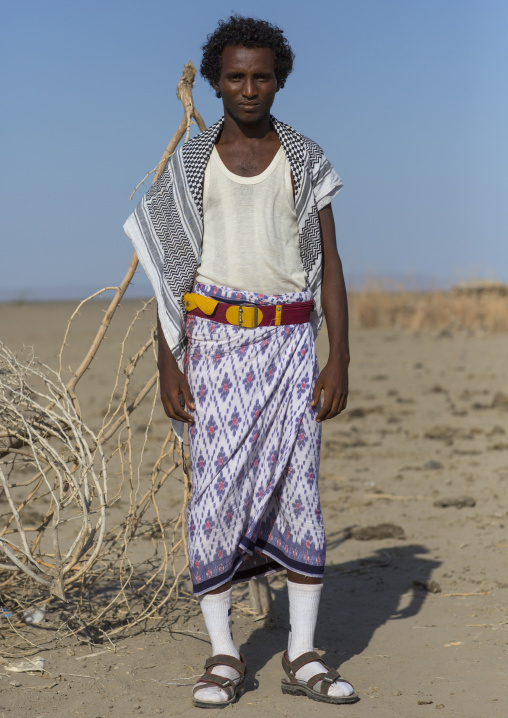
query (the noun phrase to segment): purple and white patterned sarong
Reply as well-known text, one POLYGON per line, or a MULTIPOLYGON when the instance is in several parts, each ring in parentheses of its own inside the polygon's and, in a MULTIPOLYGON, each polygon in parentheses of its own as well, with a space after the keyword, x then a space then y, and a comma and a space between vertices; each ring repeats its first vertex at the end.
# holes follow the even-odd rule
MULTIPOLYGON (((189 435, 193 481, 192 497, 188 510, 189 558, 195 596, 210 591, 232 579, 236 582, 267 574, 284 567, 308 576, 319 577, 323 575, 325 559, 325 539, 318 487, 321 429, 310 406, 312 391, 318 372, 312 329, 310 323, 245 329, 190 315, 187 319, 187 337, 186 372, 196 407, 189 435)), ((197 283, 194 292, 233 302, 267 304, 312 301, 311 291, 270 296, 197 283)))

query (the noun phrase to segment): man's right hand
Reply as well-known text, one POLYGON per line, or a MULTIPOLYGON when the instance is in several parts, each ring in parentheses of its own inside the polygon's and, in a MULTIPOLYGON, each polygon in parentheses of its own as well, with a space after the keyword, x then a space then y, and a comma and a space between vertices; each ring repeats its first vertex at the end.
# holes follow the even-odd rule
POLYGON ((166 414, 169 418, 179 420, 185 423, 193 424, 194 418, 185 409, 185 405, 191 410, 195 410, 195 407, 188 382, 185 376, 178 367, 173 357, 174 366, 172 366, 170 361, 159 362, 160 392, 161 400, 166 414))
POLYGON ((170 418, 190 424, 194 423, 194 418, 185 409, 185 404, 189 410, 195 410, 195 406, 187 379, 180 369, 167 343, 161 326, 159 317, 157 312, 158 363, 160 386, 160 396, 166 415, 170 418))

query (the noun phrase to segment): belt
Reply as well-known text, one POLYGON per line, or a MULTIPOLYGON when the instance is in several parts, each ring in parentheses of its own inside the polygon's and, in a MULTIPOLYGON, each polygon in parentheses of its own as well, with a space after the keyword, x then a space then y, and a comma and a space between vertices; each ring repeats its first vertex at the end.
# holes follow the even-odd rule
POLYGON ((222 324, 228 324, 245 328, 254 328, 260 326, 275 326, 307 323, 310 319, 310 315, 313 309, 313 302, 301 302, 270 305, 240 304, 232 304, 220 301, 209 297, 194 293, 186 293, 184 299, 187 313, 196 316, 209 319, 222 324))

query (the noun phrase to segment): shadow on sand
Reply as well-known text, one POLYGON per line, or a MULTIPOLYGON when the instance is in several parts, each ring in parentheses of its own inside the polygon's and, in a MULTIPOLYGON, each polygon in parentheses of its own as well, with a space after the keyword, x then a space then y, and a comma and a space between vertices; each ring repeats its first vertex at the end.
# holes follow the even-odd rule
MULTIPOLYGON (((326 569, 318 623, 314 644, 330 667, 338 668, 342 662, 365 651, 378 628, 389 621, 406 619, 417 615, 427 596, 426 590, 413 589, 413 581, 425 583, 441 563, 425 556, 430 552, 422 545, 403 545, 377 550, 368 557, 336 565, 328 565, 326 569), (402 595, 405 595, 404 607, 400 608, 402 595)), ((262 625, 255 629, 246 643, 239 648, 245 656, 250 669, 246 679, 246 691, 253 690, 257 685, 256 675, 273 656, 282 652, 287 647, 288 615, 287 587, 277 588, 271 586, 274 602, 273 612, 274 620, 272 624, 262 625)))

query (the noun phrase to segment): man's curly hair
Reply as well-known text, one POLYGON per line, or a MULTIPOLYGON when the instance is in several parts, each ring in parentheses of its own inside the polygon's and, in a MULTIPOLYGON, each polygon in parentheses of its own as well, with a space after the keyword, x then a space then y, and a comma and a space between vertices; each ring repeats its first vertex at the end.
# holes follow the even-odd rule
POLYGON ((275 55, 275 75, 280 88, 284 87, 285 81, 293 69, 294 53, 280 28, 266 21, 233 15, 227 20, 220 20, 215 31, 208 36, 206 43, 202 46, 203 54, 200 70, 201 74, 212 86, 219 81, 221 70, 221 59, 223 50, 228 46, 243 46, 249 48, 271 48, 275 55))

